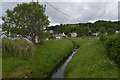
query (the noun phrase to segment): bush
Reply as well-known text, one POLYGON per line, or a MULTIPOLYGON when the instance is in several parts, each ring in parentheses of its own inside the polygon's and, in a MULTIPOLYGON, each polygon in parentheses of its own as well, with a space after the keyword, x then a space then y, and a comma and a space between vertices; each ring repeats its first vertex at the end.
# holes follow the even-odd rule
POLYGON ((56 39, 56 37, 55 36, 51 36, 50 39, 56 39))
POLYGON ((68 33, 67 36, 70 37, 71 37, 71 33, 68 33))
POLYGON ((100 36, 100 40, 103 42, 105 42, 108 38, 109 36, 105 34, 101 34, 100 36))
POLYGON ((63 40, 64 39, 68 38, 66 36, 62 36, 63 40))
POLYGON ((34 49, 33 44, 32 44, 27 41, 23 39, 16 39, 12 40, 7 38, 3 38, 2 41, 2 53, 3 55, 7 55, 20 56, 32 56, 34 49))
POLYGON ((107 32, 108 32, 108 35, 112 35, 115 34, 115 30, 111 28, 109 28, 107 32))
POLYGON ((110 57, 114 60, 119 64, 120 64, 120 36, 116 36, 118 37, 111 38, 111 39, 107 44, 108 49, 110 57))
POLYGON ((106 45, 108 52, 107 54, 109 57, 120 65, 120 35, 118 34, 111 36, 105 35, 101 35, 100 40, 104 42, 106 45))

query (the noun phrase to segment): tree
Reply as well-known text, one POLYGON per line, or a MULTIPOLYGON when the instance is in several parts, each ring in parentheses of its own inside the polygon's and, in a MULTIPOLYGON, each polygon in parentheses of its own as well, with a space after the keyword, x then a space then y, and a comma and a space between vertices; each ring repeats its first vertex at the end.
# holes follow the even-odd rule
POLYGON ((78 37, 79 37, 83 36, 82 29, 82 27, 78 27, 77 29, 76 27, 76 32, 78 37))
POLYGON ((92 28, 90 29, 92 33, 96 33, 96 32, 95 28, 92 28))
POLYGON ((67 36, 70 32, 71 34, 71 26, 69 25, 65 25, 65 27, 63 31, 67 36))
POLYGON ((88 36, 89 34, 89 28, 87 27, 83 27, 82 30, 83 35, 84 35, 88 36))
POLYGON ((106 31, 105 27, 100 27, 99 32, 101 33, 105 33, 106 31))
POLYGON ((68 33, 67 36, 70 37, 71 37, 71 33, 68 33))
POLYGON ((107 32, 108 32, 108 35, 112 35, 115 34, 115 30, 111 28, 109 28, 107 32))
POLYGON ((47 26, 50 23, 48 19, 48 16, 46 16, 45 11, 46 6, 41 5, 37 2, 29 2, 31 3, 27 3, 17 4, 17 6, 12 10, 8 10, 6 11, 7 15, 3 17, 2 16, 2 20, 5 22, 2 24, 2 30, 5 31, 6 35, 13 36, 17 36, 17 35, 28 38, 30 40, 34 43, 32 44, 35 44, 35 40, 37 36, 40 39, 44 38, 43 37, 43 28, 47 26))

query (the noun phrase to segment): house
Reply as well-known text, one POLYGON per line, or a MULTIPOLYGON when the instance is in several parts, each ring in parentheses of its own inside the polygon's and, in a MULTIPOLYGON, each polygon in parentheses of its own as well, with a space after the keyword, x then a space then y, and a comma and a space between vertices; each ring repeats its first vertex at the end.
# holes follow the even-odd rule
POLYGON ((61 34, 55 34, 51 35, 56 37, 56 39, 60 39, 64 36, 67 37, 67 34, 66 36, 64 32, 61 34))
POLYGON ((76 32, 72 32, 71 35, 73 37, 77 37, 77 33, 76 32))
POLYGON ((51 33, 53 33, 53 30, 48 31, 51 33))
POLYGON ((5 34, 0 32, 0 38, 7 38, 7 36, 5 34))
POLYGON ((116 31, 116 33, 120 33, 120 31, 116 31))
POLYGON ((59 36, 56 36, 56 39, 61 39, 63 37, 59 36))
POLYGON ((36 35, 35 42, 37 43, 38 41, 39 43, 38 38, 36 35))
POLYGON ((93 33, 93 36, 97 36, 101 33, 95 32, 97 33, 93 33))
POLYGON ((44 39, 47 40, 49 40, 49 38, 44 39))
POLYGON ((0 25, 0 38, 4 38, 5 37, 6 38, 7 37, 2 31, 2 27, 0 25))

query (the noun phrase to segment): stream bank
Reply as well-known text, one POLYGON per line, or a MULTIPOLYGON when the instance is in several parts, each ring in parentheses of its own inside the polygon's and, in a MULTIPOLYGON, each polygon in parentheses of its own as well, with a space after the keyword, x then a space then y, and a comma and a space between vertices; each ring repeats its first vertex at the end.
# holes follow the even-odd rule
POLYGON ((54 80, 56 78, 64 78, 64 70, 68 63, 72 58, 73 56, 76 52, 79 47, 77 46, 78 47, 74 46, 72 51, 69 53, 71 54, 69 54, 62 59, 55 67, 54 69, 49 72, 47 78, 46 76, 45 80, 51 79, 49 80, 54 80))

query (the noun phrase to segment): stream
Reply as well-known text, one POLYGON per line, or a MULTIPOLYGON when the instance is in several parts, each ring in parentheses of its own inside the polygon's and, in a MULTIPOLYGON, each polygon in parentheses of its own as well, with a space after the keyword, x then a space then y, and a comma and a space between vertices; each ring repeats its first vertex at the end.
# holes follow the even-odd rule
POLYGON ((67 65, 70 61, 75 53, 76 53, 77 49, 75 48, 73 52, 68 58, 61 66, 62 67, 59 67, 55 73, 53 73, 52 77, 51 75, 51 80, 54 80, 54 78, 64 78, 64 70, 67 65))
MULTIPOLYGON (((71 55, 63 62, 61 66, 57 68, 55 72, 51 75, 50 76, 51 76, 50 79, 51 80, 56 80, 57 77, 57 79, 60 78, 60 79, 61 80, 61 79, 64 80, 64 72, 65 68, 72 58, 73 56, 77 51, 78 47, 74 47, 74 49, 71 55)), ((23 80, 26 78, 28 78, 30 76, 31 76, 31 75, 33 71, 32 71, 29 75, 25 76, 23 80)), ((49 76, 47 79, 46 77, 44 80, 48 80, 49 76)))

